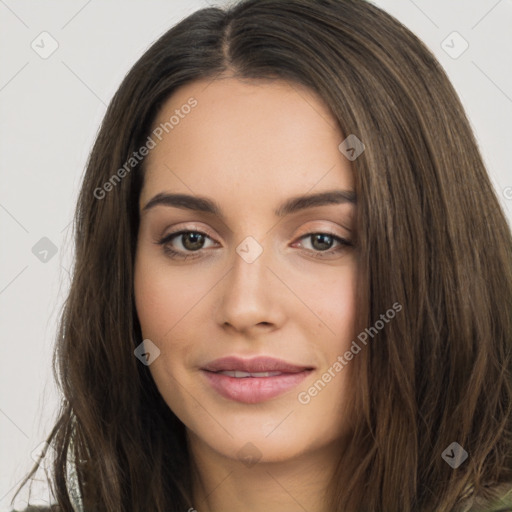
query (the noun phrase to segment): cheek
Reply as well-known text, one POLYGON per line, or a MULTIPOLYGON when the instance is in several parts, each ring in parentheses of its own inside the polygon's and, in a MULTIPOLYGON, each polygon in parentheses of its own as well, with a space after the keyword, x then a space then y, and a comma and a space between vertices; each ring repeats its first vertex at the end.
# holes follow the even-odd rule
POLYGON ((140 257, 135 266, 134 288, 136 309, 142 331, 144 337, 152 339, 157 343, 162 341, 184 320, 204 293, 199 282, 194 281, 194 286, 190 286, 192 277, 187 272, 179 271, 173 271, 164 264, 153 262, 148 258, 140 257))
POLYGON ((356 297, 356 277, 355 264, 348 264, 334 272, 319 276, 315 279, 301 279, 298 283, 297 294, 314 314, 305 316, 313 322, 317 332, 321 331, 323 334, 319 337, 313 335, 313 339, 318 339, 322 344, 322 351, 328 354, 339 353, 351 340, 355 333, 356 297))
POLYGON ((182 380, 182 364, 191 348, 186 331, 187 315, 197 301, 197 292, 193 292, 190 286, 186 286, 186 279, 181 272, 170 272, 169 268, 141 256, 135 264, 134 284, 135 304, 143 339, 149 339, 160 349, 160 354, 149 367, 154 381, 161 394, 171 409, 179 408, 180 401, 179 386, 175 383, 182 380))
POLYGON ((197 347, 194 341, 198 335, 198 326, 203 325, 205 316, 204 305, 206 297, 214 284, 207 276, 203 279, 197 272, 183 267, 173 268, 164 261, 159 261, 155 256, 142 251, 137 259, 134 274, 134 289, 136 310, 141 328, 143 339, 149 339, 160 349, 160 355, 149 367, 151 373, 162 394, 169 404, 174 401, 177 388, 171 385, 176 379, 180 383, 185 379, 197 347))
POLYGON ((335 298, 332 302, 331 309, 333 329, 338 339, 346 341, 354 337, 355 333, 356 299, 355 276, 351 275, 342 286, 337 288, 332 294, 335 298))
POLYGON ((175 300, 172 292, 166 288, 165 281, 161 279, 157 279, 155 273, 147 266, 139 265, 135 272, 135 301, 138 318, 141 326, 143 337, 155 341, 161 337, 165 331, 165 325, 169 330, 173 324, 172 312, 175 311, 173 307, 175 300))

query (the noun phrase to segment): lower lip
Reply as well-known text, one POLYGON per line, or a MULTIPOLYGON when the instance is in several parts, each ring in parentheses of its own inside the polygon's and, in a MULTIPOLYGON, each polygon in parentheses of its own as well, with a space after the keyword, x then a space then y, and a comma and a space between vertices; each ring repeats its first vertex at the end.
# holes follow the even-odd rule
POLYGON ((303 370, 305 371, 294 373, 284 373, 280 375, 269 377, 253 377, 237 378, 218 373, 207 371, 203 371, 210 384, 219 394, 228 399, 239 402, 250 404, 262 402, 280 395, 294 388, 306 378, 311 372, 311 370, 303 370))

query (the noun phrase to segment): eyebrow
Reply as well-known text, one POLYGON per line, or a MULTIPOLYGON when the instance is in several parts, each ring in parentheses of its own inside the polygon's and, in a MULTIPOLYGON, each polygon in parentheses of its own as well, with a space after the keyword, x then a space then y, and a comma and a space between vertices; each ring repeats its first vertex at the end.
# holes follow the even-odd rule
MULTIPOLYGON (((334 204, 356 204, 356 195, 354 191, 350 190, 333 190, 315 194, 292 197, 279 206, 273 213, 278 217, 283 217, 308 208, 334 204)), ((210 213, 224 219, 220 206, 214 201, 205 197, 182 194, 160 193, 151 198, 142 210, 143 213, 157 206, 165 206, 210 213)))

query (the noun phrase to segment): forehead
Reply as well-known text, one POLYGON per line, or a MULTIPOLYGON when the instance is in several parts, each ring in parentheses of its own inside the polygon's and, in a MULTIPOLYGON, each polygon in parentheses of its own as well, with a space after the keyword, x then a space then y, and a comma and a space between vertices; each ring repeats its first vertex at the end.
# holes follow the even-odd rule
POLYGON ((203 80, 182 86, 165 102, 153 124, 153 133, 160 127, 161 140, 152 136, 157 144, 146 157, 144 186, 141 196, 141 206, 153 196, 163 191, 179 190, 183 192, 222 196, 236 190, 262 202, 271 198, 305 193, 314 187, 353 189, 353 180, 350 165, 337 148, 344 138, 336 120, 325 103, 313 92, 302 86, 280 80, 270 81, 243 81, 233 78, 224 78, 211 81, 203 80))

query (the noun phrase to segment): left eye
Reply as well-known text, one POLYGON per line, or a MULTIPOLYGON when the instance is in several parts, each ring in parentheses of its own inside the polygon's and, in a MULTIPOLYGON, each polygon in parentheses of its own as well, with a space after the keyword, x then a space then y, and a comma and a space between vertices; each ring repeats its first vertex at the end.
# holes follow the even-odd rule
POLYGON ((342 238, 332 234, 319 232, 321 233, 309 233, 301 237, 300 240, 305 239, 310 239, 310 244, 313 248, 314 252, 327 253, 331 253, 336 252, 345 247, 352 245, 348 240, 342 238), (334 243, 337 243, 340 247, 337 249, 330 249, 334 243))
MULTIPOLYGON (((309 233, 300 237, 300 240, 307 239, 311 240, 310 245, 314 248, 309 250, 306 246, 306 250, 311 251, 316 258, 323 258, 343 252, 348 247, 352 246, 352 242, 341 237, 328 233, 309 233), (338 247, 332 248, 333 243, 337 243, 338 247)), ((303 243, 299 244, 304 247, 303 243)))

